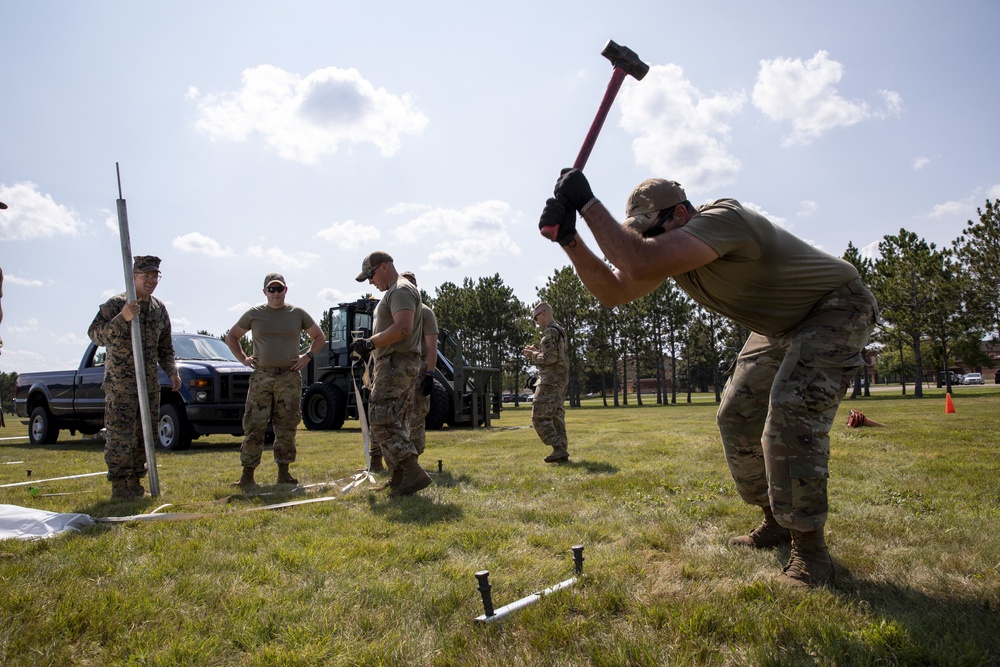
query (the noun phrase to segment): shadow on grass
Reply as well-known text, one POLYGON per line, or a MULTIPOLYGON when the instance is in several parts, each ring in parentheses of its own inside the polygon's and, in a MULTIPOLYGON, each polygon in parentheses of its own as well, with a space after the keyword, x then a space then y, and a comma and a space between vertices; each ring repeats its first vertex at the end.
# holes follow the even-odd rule
POLYGON ((565 461, 558 464, 558 468, 570 468, 581 469, 589 473, 596 474, 617 474, 620 470, 618 467, 609 463, 586 460, 581 460, 577 461, 570 459, 569 461, 565 461))
POLYGON ((439 523, 461 521, 464 517, 464 512, 457 504, 436 502, 433 498, 418 494, 412 496, 392 498, 385 495, 377 495, 373 493, 368 495, 368 503, 373 514, 389 521, 426 526, 439 523))
POLYGON ((978 600, 950 598, 926 593, 885 581, 875 581, 857 577, 838 562, 837 578, 831 588, 832 593, 844 599, 847 605, 867 608, 890 626, 878 640, 889 646, 904 663, 911 659, 923 663, 928 660, 942 664, 990 664, 1000 656, 1000 601, 985 596, 978 600))

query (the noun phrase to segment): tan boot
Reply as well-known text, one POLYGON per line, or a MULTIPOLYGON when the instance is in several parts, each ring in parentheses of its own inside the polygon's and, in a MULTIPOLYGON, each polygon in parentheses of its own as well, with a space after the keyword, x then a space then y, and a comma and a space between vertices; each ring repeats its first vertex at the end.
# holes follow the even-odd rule
POLYGON ((240 479, 230 486, 239 487, 245 489, 256 485, 254 477, 254 468, 245 466, 240 479))
POLYGON ((298 480, 290 475, 288 468, 289 468, 289 464, 282 464, 278 463, 278 469, 277 484, 289 484, 296 485, 298 484, 298 480))
POLYGON ((141 484, 139 477, 131 477, 126 480, 128 490, 132 495, 133 497, 138 498, 150 497, 150 495, 141 484))
POLYGON ((370 464, 368 470, 369 472, 374 473, 382 472, 386 470, 386 468, 383 463, 383 459, 381 455, 373 454, 370 457, 370 464))
POLYGON ((795 587, 815 587, 826 583, 834 577, 835 570, 833 562, 825 544, 823 529, 807 532, 791 531, 792 541, 792 548, 789 560, 782 573, 775 579, 780 583, 795 587))
POLYGON ((758 549, 771 548, 791 542, 791 532, 778 524, 770 507, 761 507, 765 518, 762 523, 748 534, 731 538, 728 543, 730 547, 739 546, 758 549))
POLYGON ((112 489, 111 500, 115 501, 132 500, 134 497, 128 487, 126 480, 122 479, 111 480, 112 489))
POLYGON ((411 455, 400 463, 399 467, 401 477, 399 483, 394 485, 390 479, 390 497, 405 496, 409 496, 431 485, 432 481, 429 475, 420 467, 417 456, 411 455))

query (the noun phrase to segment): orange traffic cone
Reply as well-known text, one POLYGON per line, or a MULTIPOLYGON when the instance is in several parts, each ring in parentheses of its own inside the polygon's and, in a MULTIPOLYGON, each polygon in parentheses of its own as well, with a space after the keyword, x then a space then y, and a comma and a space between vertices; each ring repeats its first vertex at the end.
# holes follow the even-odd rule
POLYGON ((954 413, 956 412, 952 398, 950 392, 946 394, 946 400, 945 413, 948 414, 954 413))

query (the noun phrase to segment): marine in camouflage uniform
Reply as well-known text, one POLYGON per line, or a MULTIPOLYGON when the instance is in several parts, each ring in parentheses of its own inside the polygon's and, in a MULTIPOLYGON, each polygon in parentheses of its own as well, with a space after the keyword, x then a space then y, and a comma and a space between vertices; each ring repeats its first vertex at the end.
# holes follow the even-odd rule
POLYGON ((543 301, 534 308, 533 317, 542 331, 539 348, 529 345, 522 350, 526 358, 538 368, 538 376, 532 403, 532 424, 543 443, 552 447, 552 452, 544 458, 544 462, 555 463, 567 461, 569 457, 564 404, 569 378, 568 343, 562 326, 555 321, 550 305, 543 301))
POLYGON ((88 330, 89 337, 97 345, 106 347, 103 387, 105 394, 105 457, 114 500, 143 497, 146 493, 139 480, 147 474, 147 462, 133 352, 131 320, 138 317, 141 336, 151 423, 154 432, 149 435, 154 438, 159 413, 160 391, 157 368, 158 364, 171 380, 174 391, 180 390, 180 379, 176 371, 169 316, 163 302, 151 295, 158 283, 160 258, 150 256, 136 256, 133 267, 137 299, 129 303, 124 293, 111 298, 101 306, 88 330))
POLYGON ((268 301, 246 311, 226 335, 225 341, 238 360, 254 369, 250 381, 243 419, 244 437, 240 453, 243 473, 235 485, 245 489, 256 484, 254 474, 261 461, 268 422, 272 424, 274 432, 273 456, 278 468, 277 484, 298 484, 298 480, 290 475, 289 465, 296 460, 296 429, 301 420, 300 400, 302 383, 301 371, 324 345, 325 337, 321 329, 304 309, 286 303, 287 283, 281 274, 271 272, 265 276, 263 292, 268 301), (239 342, 247 332, 251 332, 254 354, 247 357, 239 342), (304 330, 311 338, 310 349, 304 354, 299 354, 301 334, 304 330))
POLYGON ((384 293, 375 311, 372 337, 352 342, 351 351, 365 359, 369 353, 374 357, 373 384, 369 400, 368 417, 373 452, 380 452, 391 473, 387 486, 395 497, 410 495, 430 485, 431 479, 418 463, 419 452, 410 437, 409 417, 413 407, 413 392, 417 390, 424 363, 421 351, 423 325, 420 296, 415 286, 398 275, 391 256, 379 250, 367 256, 363 262, 361 272, 355 279, 359 282, 367 281, 384 293))
POLYGON ((791 542, 792 550, 779 582, 795 586, 814 586, 828 581, 835 571, 823 535, 828 512, 829 434, 837 410, 856 369, 864 363, 863 352, 877 317, 877 304, 852 264, 822 252, 734 200, 721 199, 695 209, 677 182, 651 178, 638 185, 628 199, 625 223, 621 226, 593 194, 582 171, 564 170, 543 213, 539 228, 557 230, 554 236, 566 250, 584 284, 607 308, 647 295, 669 276, 698 303, 735 321, 753 332, 736 360, 717 417, 727 460, 741 498, 763 510, 764 522, 748 534, 730 539, 730 545, 764 549, 791 542), (575 231, 576 210, 583 215, 613 269, 587 247, 575 231))
MULTIPOLYGON (((437 342, 439 330, 436 316, 430 307, 422 303, 421 355, 425 362, 421 372, 416 377, 412 393, 413 401, 408 420, 409 436, 419 457, 424 452, 426 441, 426 419, 430 410, 437 356, 437 342)), ((417 288, 416 276, 411 272, 402 272, 401 277, 409 281, 417 288)))

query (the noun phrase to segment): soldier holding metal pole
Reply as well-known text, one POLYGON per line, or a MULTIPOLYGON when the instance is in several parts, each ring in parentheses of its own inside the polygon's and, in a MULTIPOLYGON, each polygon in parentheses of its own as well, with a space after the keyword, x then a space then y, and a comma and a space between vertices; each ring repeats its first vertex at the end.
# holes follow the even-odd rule
MULTIPOLYGON (((163 302, 151 295, 160 281, 160 259, 153 256, 136 256, 132 268, 135 297, 130 299, 125 293, 114 296, 101 306, 88 331, 88 335, 95 344, 106 347, 104 387, 106 400, 105 415, 106 438, 105 459, 108 466, 108 478, 112 485, 112 501, 145 497, 146 493, 139 480, 147 473, 147 442, 154 442, 153 425, 157 424, 160 393, 157 369, 158 363, 170 379, 174 392, 180 389, 181 381, 175 367, 169 316, 163 302), (135 322, 138 322, 139 343, 136 347, 144 370, 142 374, 136 374, 137 361, 132 339, 135 322), (148 427, 143 424, 141 402, 148 401, 148 427)), ((154 483, 155 458, 150 459, 150 484, 154 495, 158 495, 158 484, 154 483)))

